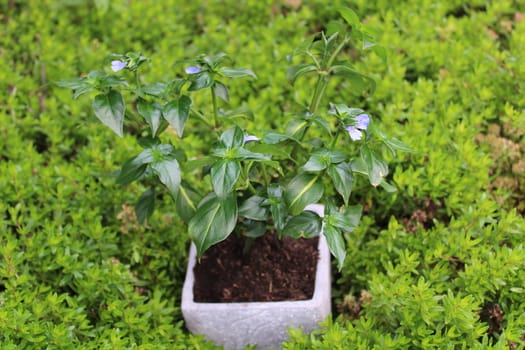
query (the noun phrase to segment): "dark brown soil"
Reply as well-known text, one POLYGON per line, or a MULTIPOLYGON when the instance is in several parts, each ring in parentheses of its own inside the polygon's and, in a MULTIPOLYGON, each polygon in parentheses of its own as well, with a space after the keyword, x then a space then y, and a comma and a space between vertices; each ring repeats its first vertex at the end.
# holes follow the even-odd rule
POLYGON ((284 236, 280 241, 275 234, 267 234, 255 241, 250 251, 243 256, 244 238, 240 238, 232 234, 228 239, 210 248, 196 265, 194 269, 195 277, 194 296, 195 302, 238 302, 261 301, 303 300, 312 298, 314 288, 316 268, 318 257, 318 238, 306 239, 292 239, 284 236))

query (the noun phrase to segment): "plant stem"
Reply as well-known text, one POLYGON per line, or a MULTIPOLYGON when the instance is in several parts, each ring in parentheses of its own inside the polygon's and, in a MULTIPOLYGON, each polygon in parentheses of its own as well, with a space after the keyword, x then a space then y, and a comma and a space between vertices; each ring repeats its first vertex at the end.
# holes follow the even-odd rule
POLYGON ((192 109, 191 108, 191 113, 192 113, 207 125, 210 126, 211 126, 211 124, 209 120, 201 113, 196 110, 192 109))
POLYGON ((318 108, 325 91, 328 83, 328 77, 324 74, 320 74, 318 77, 315 88, 311 103, 309 109, 310 114, 315 114, 318 108))
POLYGON ((210 89, 212 97, 213 111, 213 120, 215 129, 218 129, 219 127, 218 114, 217 99, 215 91, 212 86, 210 89))
POLYGON ((333 138, 330 146, 330 149, 334 149, 335 146, 338 138, 340 134, 340 130, 338 128, 336 134, 333 138))
POLYGON ((137 92, 139 96, 142 96, 142 90, 140 81, 139 76, 138 70, 135 70, 135 81, 137 88, 137 92))

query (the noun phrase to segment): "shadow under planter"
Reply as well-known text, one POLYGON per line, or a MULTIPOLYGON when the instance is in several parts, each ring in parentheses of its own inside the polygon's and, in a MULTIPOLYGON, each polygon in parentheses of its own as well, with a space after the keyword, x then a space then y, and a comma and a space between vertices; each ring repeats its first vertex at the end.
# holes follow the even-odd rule
POLYGON ((287 327, 300 327, 307 333, 319 327, 318 323, 323 321, 331 313, 331 272, 330 253, 324 236, 320 234, 318 247, 319 251, 319 257, 316 268, 314 293, 311 299, 296 301, 255 302, 211 303, 194 302, 193 288, 195 279, 193 270, 196 263, 196 250, 193 244, 190 249, 189 261, 183 289, 181 309, 188 329, 195 334, 202 334, 217 345, 221 345, 228 349, 244 349, 247 344, 257 345, 257 349, 266 349, 272 347, 280 349, 282 342, 288 339, 287 327))

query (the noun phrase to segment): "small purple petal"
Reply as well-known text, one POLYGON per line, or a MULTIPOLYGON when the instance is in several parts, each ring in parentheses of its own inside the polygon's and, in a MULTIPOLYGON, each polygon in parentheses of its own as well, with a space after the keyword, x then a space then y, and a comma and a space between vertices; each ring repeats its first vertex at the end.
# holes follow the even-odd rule
POLYGON ((188 66, 187 68, 186 66, 185 72, 188 74, 196 74, 200 72, 202 70, 199 67, 195 66, 188 66))
POLYGON ((349 126, 345 128, 348 131, 349 135, 353 141, 356 141, 361 140, 362 136, 362 132, 355 127, 353 126, 349 126))
POLYGON ((246 143, 252 141, 256 141, 260 140, 260 138, 256 136, 252 135, 249 135, 244 137, 244 143, 246 143))
POLYGON ((306 206, 304 210, 306 211, 310 211, 316 213, 319 217, 324 218, 325 210, 325 206, 322 204, 310 204, 306 206))
POLYGON ((115 72, 117 72, 121 70, 127 66, 127 63, 119 60, 113 60, 111 63, 111 69, 115 72))
POLYGON ((355 127, 358 129, 365 130, 367 129, 370 122, 369 116, 366 114, 360 114, 355 117, 356 123, 355 127))

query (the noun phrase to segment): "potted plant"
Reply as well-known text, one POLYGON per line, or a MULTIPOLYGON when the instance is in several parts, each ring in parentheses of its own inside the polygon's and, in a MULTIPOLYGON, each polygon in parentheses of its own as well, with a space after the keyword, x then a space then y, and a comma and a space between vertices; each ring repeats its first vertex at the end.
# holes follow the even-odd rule
MULTIPOLYGON (((140 76, 140 67, 149 60, 140 53, 111 54, 107 62, 113 72, 94 71, 83 77, 57 82, 59 86, 73 89, 75 98, 87 93, 94 93, 93 106, 97 118, 118 135, 122 137, 125 117, 145 121, 147 132, 136 133, 144 150, 124 163, 117 177, 117 182, 124 185, 137 180, 157 178, 174 197, 176 212, 186 224, 192 241, 187 277, 183 292, 182 310, 190 330, 205 334, 211 339, 230 348, 240 348, 249 343, 257 343, 261 346, 277 346, 286 336, 286 326, 302 326, 308 331, 330 313, 330 265, 328 250, 335 256, 339 270, 345 258, 344 233, 354 230, 359 223, 362 207, 350 201, 355 176, 365 176, 373 186, 381 186, 389 191, 396 189, 384 180, 389 168, 382 157, 381 149, 408 151, 407 147, 397 140, 389 138, 374 125, 373 120, 364 110, 350 107, 339 101, 325 105, 322 98, 333 76, 349 80, 356 87, 374 87, 374 80, 360 73, 341 56, 342 50, 352 43, 374 51, 384 59, 384 49, 375 43, 373 32, 360 23, 356 14, 348 8, 340 8, 340 12, 346 23, 332 23, 326 31, 310 37, 295 50, 294 55, 307 57, 311 62, 294 65, 287 73, 292 84, 304 74, 317 74, 310 105, 294 114, 284 131, 245 130, 238 118, 238 111, 223 111, 218 105, 229 101, 229 90, 225 83, 228 78, 258 78, 250 69, 227 67, 231 60, 224 54, 210 56, 202 55, 185 62, 185 74, 169 81, 144 84, 140 76), (265 237, 271 237, 273 248, 279 248, 291 239, 302 242, 306 238, 318 239, 318 248, 310 258, 310 275, 317 278, 319 285, 312 288, 311 294, 299 292, 301 301, 280 300, 274 303, 283 313, 279 316, 272 314, 270 302, 249 300, 239 302, 231 299, 232 289, 224 289, 223 299, 200 302, 195 299, 193 281, 195 266, 201 266, 213 249, 230 240, 243 257, 248 256, 265 237), (182 140, 189 117, 200 123, 195 132, 203 130, 203 154, 195 154, 179 141, 170 143, 166 131, 182 140), (209 113, 196 108, 191 95, 204 91, 211 97, 209 113), (130 107, 126 108, 123 96, 130 96, 130 107), (313 320, 301 320, 302 316, 313 316, 313 320), (133 78, 129 82, 124 78, 127 73, 133 78), (203 179, 210 180, 208 186, 201 183, 203 179), (201 194, 196 188, 204 189, 201 194)), ((144 223, 153 212, 156 193, 154 187, 142 193, 135 207, 138 219, 144 223)), ((272 269, 254 272, 259 276, 272 269)))

